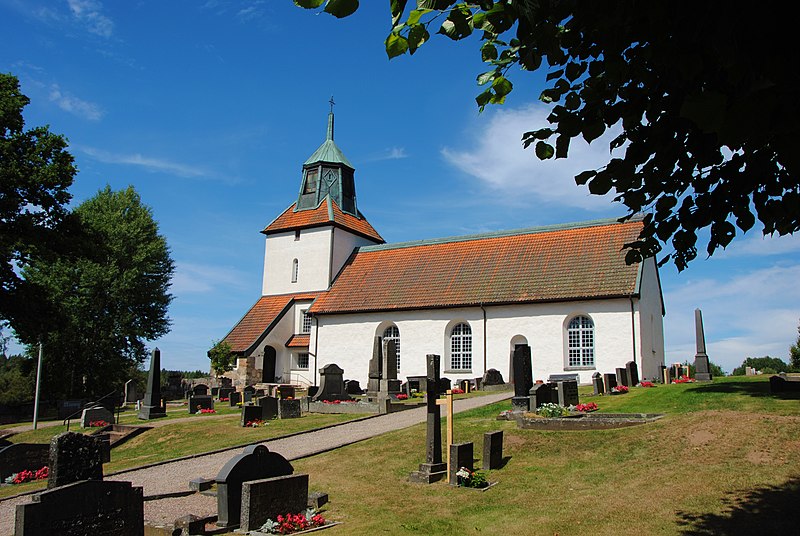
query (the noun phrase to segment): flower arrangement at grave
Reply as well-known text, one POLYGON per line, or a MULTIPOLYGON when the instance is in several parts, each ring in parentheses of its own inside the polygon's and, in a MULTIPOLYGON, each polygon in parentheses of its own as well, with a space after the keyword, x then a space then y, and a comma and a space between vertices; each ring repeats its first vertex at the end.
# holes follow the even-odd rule
POLYGON ((229 397, 223 397, 225 398, 220 398, 219 401, 222 402, 229 402, 229 397))
POLYGON ((257 419, 253 419, 255 420, 248 421, 246 422, 245 427, 250 427, 255 428, 260 427, 267 426, 269 423, 263 420, 257 419))
POLYGON ((643 381, 638 385, 641 387, 655 387, 655 385, 653 382, 649 381, 643 381))
POLYGON ((575 406, 575 410, 579 412, 586 413, 597 411, 599 409, 598 406, 595 402, 590 402, 586 403, 580 403, 575 406))
POLYGON ((323 516, 316 513, 314 509, 310 508, 303 513, 295 514, 288 513, 285 515, 278 515, 275 521, 268 519, 260 528, 259 531, 271 534, 291 534, 297 532, 323 526, 327 523, 323 516))
POLYGON ((108 424, 111 424, 104 420, 96 420, 94 421, 90 421, 88 425, 90 427, 104 427, 110 425, 108 424))
POLYGON ((424 398, 426 393, 412 390, 411 397, 414 398, 424 398))
POLYGON ((209 408, 200 408, 200 406, 198 406, 198 412, 202 414, 212 414, 216 413, 216 410, 209 408))
POLYGON ((452 394, 464 394, 464 390, 460 388, 455 388, 451 390, 452 394))
POLYGON ((554 418, 561 417, 569 413, 567 409, 554 403, 545 403, 536 409, 535 414, 541 417, 550 418, 554 418))
POLYGON ((396 398, 398 400, 406 400, 410 397, 407 394, 403 393, 396 395, 395 399, 396 398))
POLYGON ((325 404, 335 404, 350 403, 354 403, 358 401, 354 399, 349 399, 351 400, 323 400, 321 401, 325 404))
POLYGON ((47 479, 49 475, 49 469, 47 465, 35 471, 25 470, 11 475, 5 479, 5 484, 19 484, 31 481, 47 479))
POLYGON ((456 473, 458 486, 474 488, 484 488, 488 486, 488 482, 485 474, 479 471, 472 471, 462 466, 456 473))
POLYGON ((624 394, 629 392, 629 388, 627 386, 623 385, 618 385, 613 387, 612 386, 611 393, 614 394, 624 394))
POLYGON ((695 382, 695 379, 690 377, 681 376, 678 378, 673 380, 672 383, 677 384, 687 383, 691 383, 695 382))

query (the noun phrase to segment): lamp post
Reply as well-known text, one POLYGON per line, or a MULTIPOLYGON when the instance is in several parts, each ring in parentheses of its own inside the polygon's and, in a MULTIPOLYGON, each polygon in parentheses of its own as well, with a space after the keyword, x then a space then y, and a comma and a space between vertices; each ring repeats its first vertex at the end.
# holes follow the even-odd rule
POLYGON ((36 430, 38 426, 38 413, 40 393, 41 376, 43 356, 43 344, 40 337, 39 342, 39 351, 37 367, 34 408, 33 417, 33 430, 36 430))

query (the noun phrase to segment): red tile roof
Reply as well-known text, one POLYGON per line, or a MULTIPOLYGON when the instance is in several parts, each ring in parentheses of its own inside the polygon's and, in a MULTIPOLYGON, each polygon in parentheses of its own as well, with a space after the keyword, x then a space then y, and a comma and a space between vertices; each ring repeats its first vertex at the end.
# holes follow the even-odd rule
POLYGON ((383 244, 384 240, 379 234, 369 223, 360 212, 357 217, 342 211, 336 203, 328 197, 315 209, 295 211, 296 202, 289 207, 261 232, 266 234, 327 225, 333 225, 355 233, 383 244))
POLYGON ((316 314, 467 306, 474 305, 525 303, 628 296, 637 293, 638 265, 625 265, 623 245, 636 239, 643 225, 641 221, 618 223, 613 220, 600 221, 463 237, 360 248, 351 258, 337 277, 330 290, 315 301, 308 312, 316 314))
POLYGON ((310 338, 310 334, 295 334, 290 337, 290 339, 286 342, 285 346, 291 348, 306 348, 309 346, 310 338))
POLYGON ((289 294, 270 296, 262 296, 226 336, 223 340, 229 343, 233 352, 243 354, 250 352, 268 333, 274 325, 290 307, 294 301, 315 299, 320 293, 289 294))

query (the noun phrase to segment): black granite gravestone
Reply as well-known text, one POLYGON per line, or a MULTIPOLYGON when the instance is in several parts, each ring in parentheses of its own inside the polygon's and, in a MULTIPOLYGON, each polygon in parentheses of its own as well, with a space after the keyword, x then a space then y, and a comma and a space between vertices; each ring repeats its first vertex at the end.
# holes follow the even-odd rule
POLYGON ((345 391, 343 376, 344 370, 336 364, 329 364, 319 369, 320 379, 320 385, 318 390, 312 398, 312 401, 319 401, 350 400, 351 398, 345 391))
POLYGON ((358 380, 344 380, 344 389, 346 394, 353 395, 358 395, 362 394, 362 389, 358 380))
POLYGON ((145 396, 138 412, 138 418, 142 420, 147 420, 164 417, 166 416, 166 408, 162 401, 161 396, 160 380, 161 376, 160 355, 160 350, 156 347, 152 352, 145 396))
POLYGON ((100 437, 86 435, 73 432, 64 432, 52 438, 50 443, 48 489, 72 483, 81 480, 103 480, 103 462, 108 459, 108 442, 100 437))
POLYGON ((85 536, 92 535, 115 536, 144 536, 144 524, 143 493, 141 487, 132 487, 131 482, 87 480, 68 484, 36 494, 31 498, 32 502, 16 505, 15 536, 85 536))
POLYGON ((376 397, 380 389, 380 380, 382 377, 382 364, 383 358, 382 341, 382 337, 375 337, 373 346, 373 350, 371 358, 369 362, 368 375, 367 395, 370 397, 376 397))
POLYGON ((189 399, 188 406, 188 410, 190 414, 198 413, 201 409, 212 410, 214 409, 214 403, 213 398, 209 395, 192 395, 189 399))
POLYGON ((629 361, 626 365, 626 375, 629 383, 629 387, 635 387, 640 383, 639 380, 638 368, 637 364, 633 361, 629 361))
POLYGON ((574 381, 563 381, 558 383, 558 404, 563 407, 568 407, 577 405, 579 402, 578 387, 578 383, 574 381))
POLYGON ((263 445, 247 446, 242 453, 229 460, 221 469, 216 478, 217 488, 218 518, 217 526, 226 528, 239 526, 242 500, 242 486, 245 481, 249 481, 288 475, 293 473, 293 466, 281 455, 270 451, 263 445))
POLYGON ((242 498, 240 520, 240 531, 256 531, 269 519, 275 520, 278 515, 305 513, 308 501, 308 486, 309 478, 307 474, 293 474, 283 476, 247 481, 242 484, 242 498))
POLYGON ((502 375, 498 370, 492 368, 487 370, 484 374, 481 382, 483 386, 505 385, 502 375))
POLYGON ((265 420, 274 419, 278 417, 278 398, 266 396, 264 397, 259 397, 257 400, 257 405, 262 407, 262 419, 265 420))
POLYGON ((192 387, 191 392, 194 395, 208 395, 209 393, 209 389, 207 385, 203 384, 197 384, 192 387))
POLYGON ((503 453, 503 430, 484 433, 482 466, 483 470, 497 469, 502 465, 503 453))
POLYGON ((544 404, 553 402, 553 395, 554 393, 552 384, 548 384, 538 383, 533 386, 530 391, 530 402, 529 409, 534 410, 540 407, 544 404))
POLYGON ((696 344, 695 369, 695 379, 698 381, 712 381, 712 376, 710 366, 709 358, 706 351, 702 313, 700 309, 695 309, 696 344))
POLYGON ((280 419, 301 418, 301 401, 297 399, 279 399, 278 404, 278 416, 280 419))
POLYGON ((447 464, 442 462, 441 435, 441 414, 436 402, 439 396, 438 388, 440 377, 440 356, 435 354, 428 354, 426 358, 427 370, 426 382, 428 387, 426 404, 427 412, 426 447, 426 462, 420 465, 418 471, 413 471, 410 476, 410 481, 420 483, 433 483, 446 477, 447 464))
POLYGON ((462 466, 472 472, 474 468, 473 461, 473 442, 466 442, 464 443, 455 443, 450 445, 449 484, 453 486, 458 485, 458 478, 456 474, 462 466))
POLYGON ((229 406, 231 407, 235 407, 242 401, 241 394, 240 392, 236 391, 231 391, 228 396, 229 400, 229 406))
POLYGON ((598 371, 592 374, 593 395, 600 395, 604 394, 604 385, 603 381, 602 376, 598 371))
POLYGON ((611 393, 612 388, 617 386, 617 378, 616 374, 608 373, 603 374, 603 379, 604 389, 605 393, 611 393))
POLYGON ((616 368, 616 384, 631 387, 627 384, 629 383, 626 368, 616 368))

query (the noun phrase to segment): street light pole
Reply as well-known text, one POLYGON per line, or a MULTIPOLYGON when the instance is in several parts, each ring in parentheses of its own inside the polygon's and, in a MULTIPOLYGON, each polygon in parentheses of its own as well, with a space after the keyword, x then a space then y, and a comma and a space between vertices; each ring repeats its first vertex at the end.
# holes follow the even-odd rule
POLYGON ((43 350, 43 345, 40 337, 39 344, 39 354, 38 359, 35 392, 34 412, 33 417, 33 429, 36 430, 38 425, 38 413, 40 393, 41 374, 42 370, 43 350))

